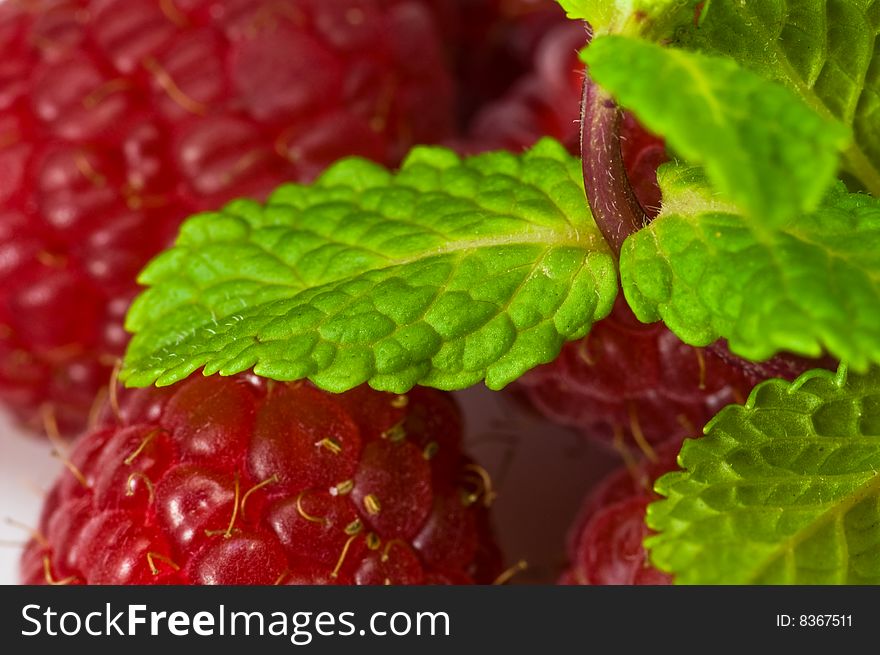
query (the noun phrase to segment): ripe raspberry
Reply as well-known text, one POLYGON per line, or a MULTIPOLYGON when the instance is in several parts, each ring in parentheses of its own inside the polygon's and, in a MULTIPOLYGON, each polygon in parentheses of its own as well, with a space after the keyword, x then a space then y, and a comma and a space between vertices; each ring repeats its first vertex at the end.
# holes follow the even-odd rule
POLYGON ((444 38, 458 84, 457 112, 462 125, 467 124, 474 113, 486 104, 502 96, 515 82, 529 71, 537 45, 545 34, 556 26, 570 22, 556 0, 427 0, 432 7, 444 38))
POLYGON ((571 529, 568 547, 570 567, 562 576, 560 584, 605 585, 648 585, 671 584, 672 578, 649 565, 643 543, 649 532, 645 522, 645 512, 648 505, 659 497, 652 490, 654 481, 662 474, 677 469, 676 460, 679 449, 678 444, 669 443, 658 451, 656 461, 644 461, 635 469, 622 468, 608 476, 587 499, 571 529))
POLYGON ((708 349, 695 348, 682 342, 660 323, 642 324, 635 317, 620 294, 610 316, 597 323, 583 340, 566 344, 557 360, 529 372, 517 381, 517 392, 542 414, 562 424, 577 428, 586 435, 618 446, 637 447, 649 453, 653 446, 669 440, 679 443, 685 436, 697 436, 705 423, 725 405, 743 401, 758 380, 737 367, 730 366, 708 349))
POLYGON ((362 584, 481 583, 491 581, 498 572, 498 555, 490 534, 480 469, 460 453, 461 419, 450 395, 420 387, 401 397, 362 387, 338 396, 323 392, 306 383, 282 384, 243 374, 230 378, 196 376, 171 388, 128 391, 76 445, 65 471, 47 497, 38 530, 23 554, 22 575, 25 583, 65 582, 95 584, 269 584, 273 583, 362 584))
POLYGON ((579 108, 585 68, 578 58, 578 50, 587 44, 587 36, 583 26, 565 19, 549 28, 535 46, 530 70, 523 75, 503 97, 483 108, 470 125, 470 138, 484 149, 505 148, 516 152, 528 147, 543 136, 553 136, 574 150, 577 146, 579 108))
POLYGON ((151 256, 167 245, 183 217, 242 195, 258 197, 285 180, 308 180, 335 159, 352 153, 394 165, 413 143, 446 140, 452 131, 452 91, 432 16, 422 0, 37 0, 0 4, 0 250, 0 397, 23 421, 39 425, 38 407, 50 406, 63 433, 77 431, 126 342, 121 320, 136 290, 134 276, 151 256))

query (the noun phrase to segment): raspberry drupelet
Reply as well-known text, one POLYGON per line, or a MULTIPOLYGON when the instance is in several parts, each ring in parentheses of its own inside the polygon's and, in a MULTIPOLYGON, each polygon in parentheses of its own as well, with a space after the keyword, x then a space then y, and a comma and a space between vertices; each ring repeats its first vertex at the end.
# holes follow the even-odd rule
POLYGON ((128 339, 122 325, 127 306, 137 291, 136 274, 152 256, 168 246, 183 218, 244 195, 258 199, 286 180, 308 181, 330 163, 347 155, 360 155, 394 166, 414 143, 442 142, 453 130, 453 87, 431 11, 422 0, 38 0, 0 3, 0 261, 0 400, 23 422, 38 428, 48 411, 64 434, 78 433, 128 339))
POLYGON ((611 473, 587 498, 570 531, 568 544, 569 568, 563 573, 560 583, 574 585, 657 585, 670 584, 673 578, 650 565, 643 541, 650 534, 644 520, 647 506, 660 497, 652 491, 655 480, 666 472, 677 470, 676 460, 679 448, 677 444, 668 444, 658 451, 654 460, 643 460, 638 466, 623 467, 611 473))
POLYGON ((460 584, 491 582, 499 573, 500 558, 488 523, 487 506, 492 496, 484 481, 485 471, 461 453, 461 417, 451 397, 441 391, 418 387, 401 396, 361 387, 335 396, 306 383, 280 383, 242 374, 228 378, 195 376, 171 387, 125 391, 111 397, 94 427, 77 442, 64 471, 48 495, 39 524, 22 557, 22 578, 25 583, 118 584, 460 584))
POLYGON ((583 340, 566 344, 557 360, 530 371, 516 383, 516 392, 542 415, 619 449, 640 450, 650 455, 655 447, 667 441, 681 442, 682 438, 698 436, 704 424, 725 405, 743 401, 759 379, 738 367, 729 365, 712 351, 687 345, 660 323, 644 324, 635 318, 621 294, 610 316, 598 322, 583 340))

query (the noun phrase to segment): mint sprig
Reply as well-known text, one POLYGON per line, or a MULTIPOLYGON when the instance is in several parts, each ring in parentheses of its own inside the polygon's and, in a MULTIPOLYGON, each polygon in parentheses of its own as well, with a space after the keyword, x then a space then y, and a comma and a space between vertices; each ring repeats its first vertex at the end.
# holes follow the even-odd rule
POLYGON ((684 471, 667 474, 658 480, 654 488, 666 498, 649 505, 646 523, 660 533, 645 540, 654 565, 674 575, 679 584, 880 584, 880 415, 880 370, 875 368, 864 375, 849 374, 844 367, 836 374, 826 371, 810 371, 791 384, 775 379, 757 386, 744 406, 727 407, 705 429, 706 436, 685 442, 678 460, 684 471))
POLYGON ((880 196, 880 130, 877 116, 880 109, 880 56, 875 45, 880 34, 880 13, 874 0, 802 0, 796 3, 779 0, 746 1, 740 0, 610 0, 557 0, 571 18, 590 22, 596 34, 617 34, 640 37, 656 43, 671 44, 681 48, 724 56, 754 71, 768 81, 780 82, 801 98, 804 103, 823 118, 836 120, 851 128, 855 138, 848 143, 843 154, 844 167, 870 193, 880 196))
POLYGON ((129 385, 170 384, 203 367, 205 373, 233 374, 253 367, 255 373, 281 380, 307 378, 324 389, 339 392, 368 381, 376 389, 404 392, 417 383, 447 389, 463 388, 484 379, 489 387, 499 389, 532 367, 555 358, 565 340, 583 337, 593 322, 609 312, 617 291, 615 264, 586 206, 579 163, 556 142, 545 140, 520 157, 502 152, 463 159, 442 148, 417 148, 396 175, 364 160, 352 159, 333 166, 312 186, 288 185, 278 190, 265 205, 238 200, 220 212, 198 215, 185 222, 175 246, 150 264, 139 280, 150 288, 134 302, 126 327, 134 333, 122 377, 129 385))
POLYGON ((791 91, 738 66, 734 61, 660 46, 639 39, 613 35, 595 38, 582 54, 592 79, 610 93, 619 104, 633 111, 645 126, 664 137, 671 148, 686 160, 703 166, 712 184, 759 225, 782 225, 800 212, 814 209, 836 176, 839 151, 851 141, 847 129, 835 121, 820 117, 791 91))

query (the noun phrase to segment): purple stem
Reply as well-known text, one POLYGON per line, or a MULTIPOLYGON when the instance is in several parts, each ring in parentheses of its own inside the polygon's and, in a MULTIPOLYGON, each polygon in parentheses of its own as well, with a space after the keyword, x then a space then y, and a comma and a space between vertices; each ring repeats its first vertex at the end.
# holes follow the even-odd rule
POLYGON ((620 143, 620 129, 621 113, 613 99, 587 76, 584 86, 581 113, 581 150, 583 171, 587 197, 595 222, 615 254, 619 256, 622 245, 626 238, 642 228, 650 220, 633 192, 623 160, 620 143))
MULTIPOLYGON (((587 197, 595 222, 617 257, 626 238, 641 229, 651 221, 632 189, 623 160, 620 144, 620 129, 621 112, 613 99, 587 76, 584 86, 581 113, 581 149, 583 173, 587 197)), ((765 362, 753 362, 734 355, 722 339, 707 348, 729 365, 737 367, 756 380, 778 377, 791 380, 807 370, 816 367, 835 369, 837 362, 828 356, 813 360, 782 352, 765 362)))

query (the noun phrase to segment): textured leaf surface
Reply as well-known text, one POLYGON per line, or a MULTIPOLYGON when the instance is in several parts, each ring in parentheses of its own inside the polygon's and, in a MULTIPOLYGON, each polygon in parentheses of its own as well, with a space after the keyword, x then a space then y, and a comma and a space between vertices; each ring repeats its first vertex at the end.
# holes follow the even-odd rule
POLYGON ((618 36, 597 37, 583 52, 592 78, 614 96, 620 104, 633 111, 647 128, 664 136, 671 147, 687 160, 703 165, 712 184, 760 224, 779 225, 802 211, 814 209, 836 176, 839 151, 849 143, 849 132, 839 123, 819 116, 791 91, 742 68, 728 59, 661 47, 638 39, 618 36))
POLYGON ((621 255, 621 277, 626 297, 639 319, 648 322, 662 319, 681 339, 694 345, 706 345, 724 336, 734 352, 749 359, 762 360, 781 350, 817 357, 824 350, 861 370, 880 360, 880 201, 863 194, 847 194, 840 186, 831 191, 821 207, 785 229, 771 233, 762 232, 713 196, 693 169, 667 166, 658 173, 664 193, 664 208, 659 217, 625 242, 621 255))
POLYGON ((880 370, 873 369, 865 375, 811 371, 791 384, 775 379, 755 388, 745 406, 728 406, 705 428, 705 437, 685 442, 678 460, 684 471, 671 473, 658 479, 655 489, 666 498, 649 505, 647 522, 658 534, 645 540, 655 566, 675 574, 676 582, 695 584, 880 584, 880 378, 880 370))
POLYGON ((740 0, 712 0, 707 6, 699 26, 681 30, 679 40, 685 46, 727 55, 769 79, 778 80, 796 92, 809 105, 823 116, 835 118, 852 127, 855 139, 844 155, 845 166, 875 195, 880 195, 880 50, 877 46, 880 29, 880 4, 874 0, 768 0, 744 2, 740 0))
POLYGON ((397 175, 357 158, 333 166, 312 186, 289 185, 279 189, 265 205, 237 200, 221 212, 193 217, 184 225, 175 247, 157 258, 142 274, 141 282, 151 287, 134 302, 126 326, 134 333, 122 378, 131 385, 170 384, 204 366, 204 373, 232 374, 253 367, 257 374, 281 380, 309 378, 322 388, 338 392, 366 382, 379 389, 401 392, 418 383, 448 389, 465 387, 484 379, 491 388, 500 388, 533 366, 553 359, 564 341, 585 335, 593 321, 609 313, 617 288, 616 267, 588 212, 578 161, 549 139, 521 156, 497 152, 464 160, 441 148, 416 148, 397 175))

